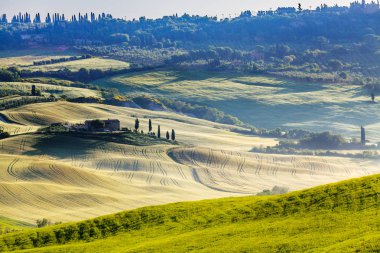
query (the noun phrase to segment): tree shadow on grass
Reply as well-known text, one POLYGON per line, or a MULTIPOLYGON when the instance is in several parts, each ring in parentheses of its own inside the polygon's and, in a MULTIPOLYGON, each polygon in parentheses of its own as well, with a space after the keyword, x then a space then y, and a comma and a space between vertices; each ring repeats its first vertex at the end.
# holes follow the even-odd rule
POLYGON ((93 141, 66 135, 52 134, 38 134, 38 137, 36 141, 32 146, 33 150, 25 152, 25 155, 36 156, 41 156, 46 155, 57 158, 61 159, 65 159, 72 158, 73 155, 78 156, 85 156, 89 154, 91 150, 98 148, 106 143, 103 141, 93 141))

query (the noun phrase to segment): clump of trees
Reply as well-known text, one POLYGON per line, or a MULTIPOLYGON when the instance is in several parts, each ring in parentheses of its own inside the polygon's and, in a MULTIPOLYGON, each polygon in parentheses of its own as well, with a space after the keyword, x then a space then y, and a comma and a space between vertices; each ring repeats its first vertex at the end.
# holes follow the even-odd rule
POLYGON ((340 135, 334 134, 327 132, 318 133, 306 132, 308 133, 297 141, 293 139, 280 141, 278 145, 274 148, 279 149, 293 148, 298 149, 312 149, 316 150, 321 149, 341 149, 345 147, 350 143, 340 135))
POLYGON ((11 68, 4 69, 0 69, 0 81, 3 82, 16 82, 20 80, 20 71, 18 68, 14 67, 9 67, 11 68))
POLYGON ((322 133, 313 133, 309 136, 299 141, 299 146, 306 148, 319 149, 338 149, 340 148, 348 142, 340 135, 336 135, 332 134, 329 132, 324 132, 322 133))
POLYGON ((10 133, 4 131, 4 127, 0 126, 0 139, 4 139, 10 137, 10 133))
POLYGON ((55 58, 48 60, 39 61, 35 61, 34 60, 33 65, 37 66, 44 65, 52 64, 64 62, 74 61, 79 60, 92 58, 92 56, 88 54, 80 56, 63 57, 61 58, 55 58))
POLYGON ((40 219, 36 220, 36 224, 38 228, 49 226, 53 224, 49 219, 43 218, 44 219, 40 219))
POLYGON ((288 192, 289 190, 289 188, 280 186, 275 186, 271 189, 273 190, 266 189, 261 192, 260 192, 255 195, 259 196, 263 196, 274 195, 284 194, 288 192))

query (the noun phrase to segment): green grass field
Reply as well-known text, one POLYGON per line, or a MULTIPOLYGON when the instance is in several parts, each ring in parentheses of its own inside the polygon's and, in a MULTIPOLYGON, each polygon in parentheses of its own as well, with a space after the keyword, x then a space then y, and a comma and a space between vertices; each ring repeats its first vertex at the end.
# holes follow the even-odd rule
POLYGON ((79 54, 65 47, 58 47, 54 48, 46 48, 18 50, 4 50, 0 52, 0 66, 4 67, 17 66, 21 67, 32 66, 34 61, 39 61, 52 59, 66 57, 74 56, 78 56, 79 54))
POLYGON ((168 252, 186 252, 190 251, 203 252, 304 252, 377 252, 380 248, 380 225, 379 212, 380 176, 377 175, 314 188, 289 194, 270 197, 255 197, 231 198, 173 204, 143 208, 76 223, 65 224, 41 229, 27 230, 6 235, 0 237, 0 250, 32 249, 24 252, 168 252))
POLYGON ((208 105, 219 109, 229 114, 236 116, 243 121, 259 127, 273 129, 277 127, 292 129, 296 128, 314 131, 331 131, 342 134, 348 137, 360 137, 360 126, 364 125, 367 130, 368 139, 374 142, 380 141, 380 135, 377 130, 380 125, 380 117, 378 113, 380 107, 380 103, 373 104, 369 103, 370 98, 360 86, 341 84, 331 84, 299 82, 264 76, 198 71, 179 72, 165 70, 128 74, 105 79, 94 82, 98 86, 117 88, 128 94, 149 94, 153 96, 163 96, 180 100, 208 105))
POLYGON ((0 52, 0 67, 7 67, 16 66, 22 69, 27 69, 31 71, 57 71, 66 68, 72 71, 77 71, 81 68, 94 69, 100 69, 104 70, 113 69, 115 70, 120 69, 124 69, 129 67, 129 63, 124 62, 111 59, 96 58, 83 59, 72 61, 58 63, 45 65, 35 66, 33 64, 34 61, 41 61, 53 59, 63 58, 67 58, 71 56, 81 56, 81 54, 79 53, 64 47, 59 47, 55 48, 40 49, 18 50, 12 50, 0 52))
POLYGON ((27 223, 22 221, 15 220, 7 217, 1 216, 0 217, 0 234, 2 234, 8 231, 13 230, 20 230, 34 227, 34 224, 27 223))

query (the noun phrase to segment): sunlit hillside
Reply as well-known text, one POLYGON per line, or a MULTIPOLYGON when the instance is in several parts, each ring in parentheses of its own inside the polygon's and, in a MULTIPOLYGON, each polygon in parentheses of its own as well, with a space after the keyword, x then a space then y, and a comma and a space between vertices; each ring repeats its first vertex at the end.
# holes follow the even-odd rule
POLYGON ((165 206, 149 207, 102 217, 91 220, 60 225, 37 230, 32 230, 0 236, 0 250, 31 249, 22 252, 174 252, 282 252, 376 252, 380 246, 379 227, 379 176, 372 176, 273 197, 256 197, 230 198, 197 202, 170 204, 165 206))

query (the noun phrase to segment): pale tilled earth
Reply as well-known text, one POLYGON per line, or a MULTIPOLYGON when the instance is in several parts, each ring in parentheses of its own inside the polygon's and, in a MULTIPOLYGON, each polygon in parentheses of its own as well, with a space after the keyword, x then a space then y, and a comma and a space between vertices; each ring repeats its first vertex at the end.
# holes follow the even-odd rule
POLYGON ((234 127, 192 118, 169 112, 159 112, 94 104, 76 104, 63 102, 28 105, 3 112, 4 116, 19 124, 0 123, 8 131, 17 135, 0 141, 0 215, 32 223, 37 219, 46 218, 56 221, 75 221, 138 207, 174 202, 233 196, 252 195, 275 186, 288 187, 291 191, 380 172, 380 165, 377 161, 345 158, 259 154, 248 152, 254 146, 271 146, 277 143, 275 139, 244 136, 228 131, 234 127), (55 122, 82 122, 87 119, 103 118, 119 118, 123 127, 133 127, 135 117, 139 117, 141 127, 146 131, 148 118, 152 118, 154 129, 160 124, 162 133, 175 129, 179 145, 135 146, 74 137, 48 136, 31 134, 21 135, 16 134, 35 131, 41 126, 45 126, 55 122))

